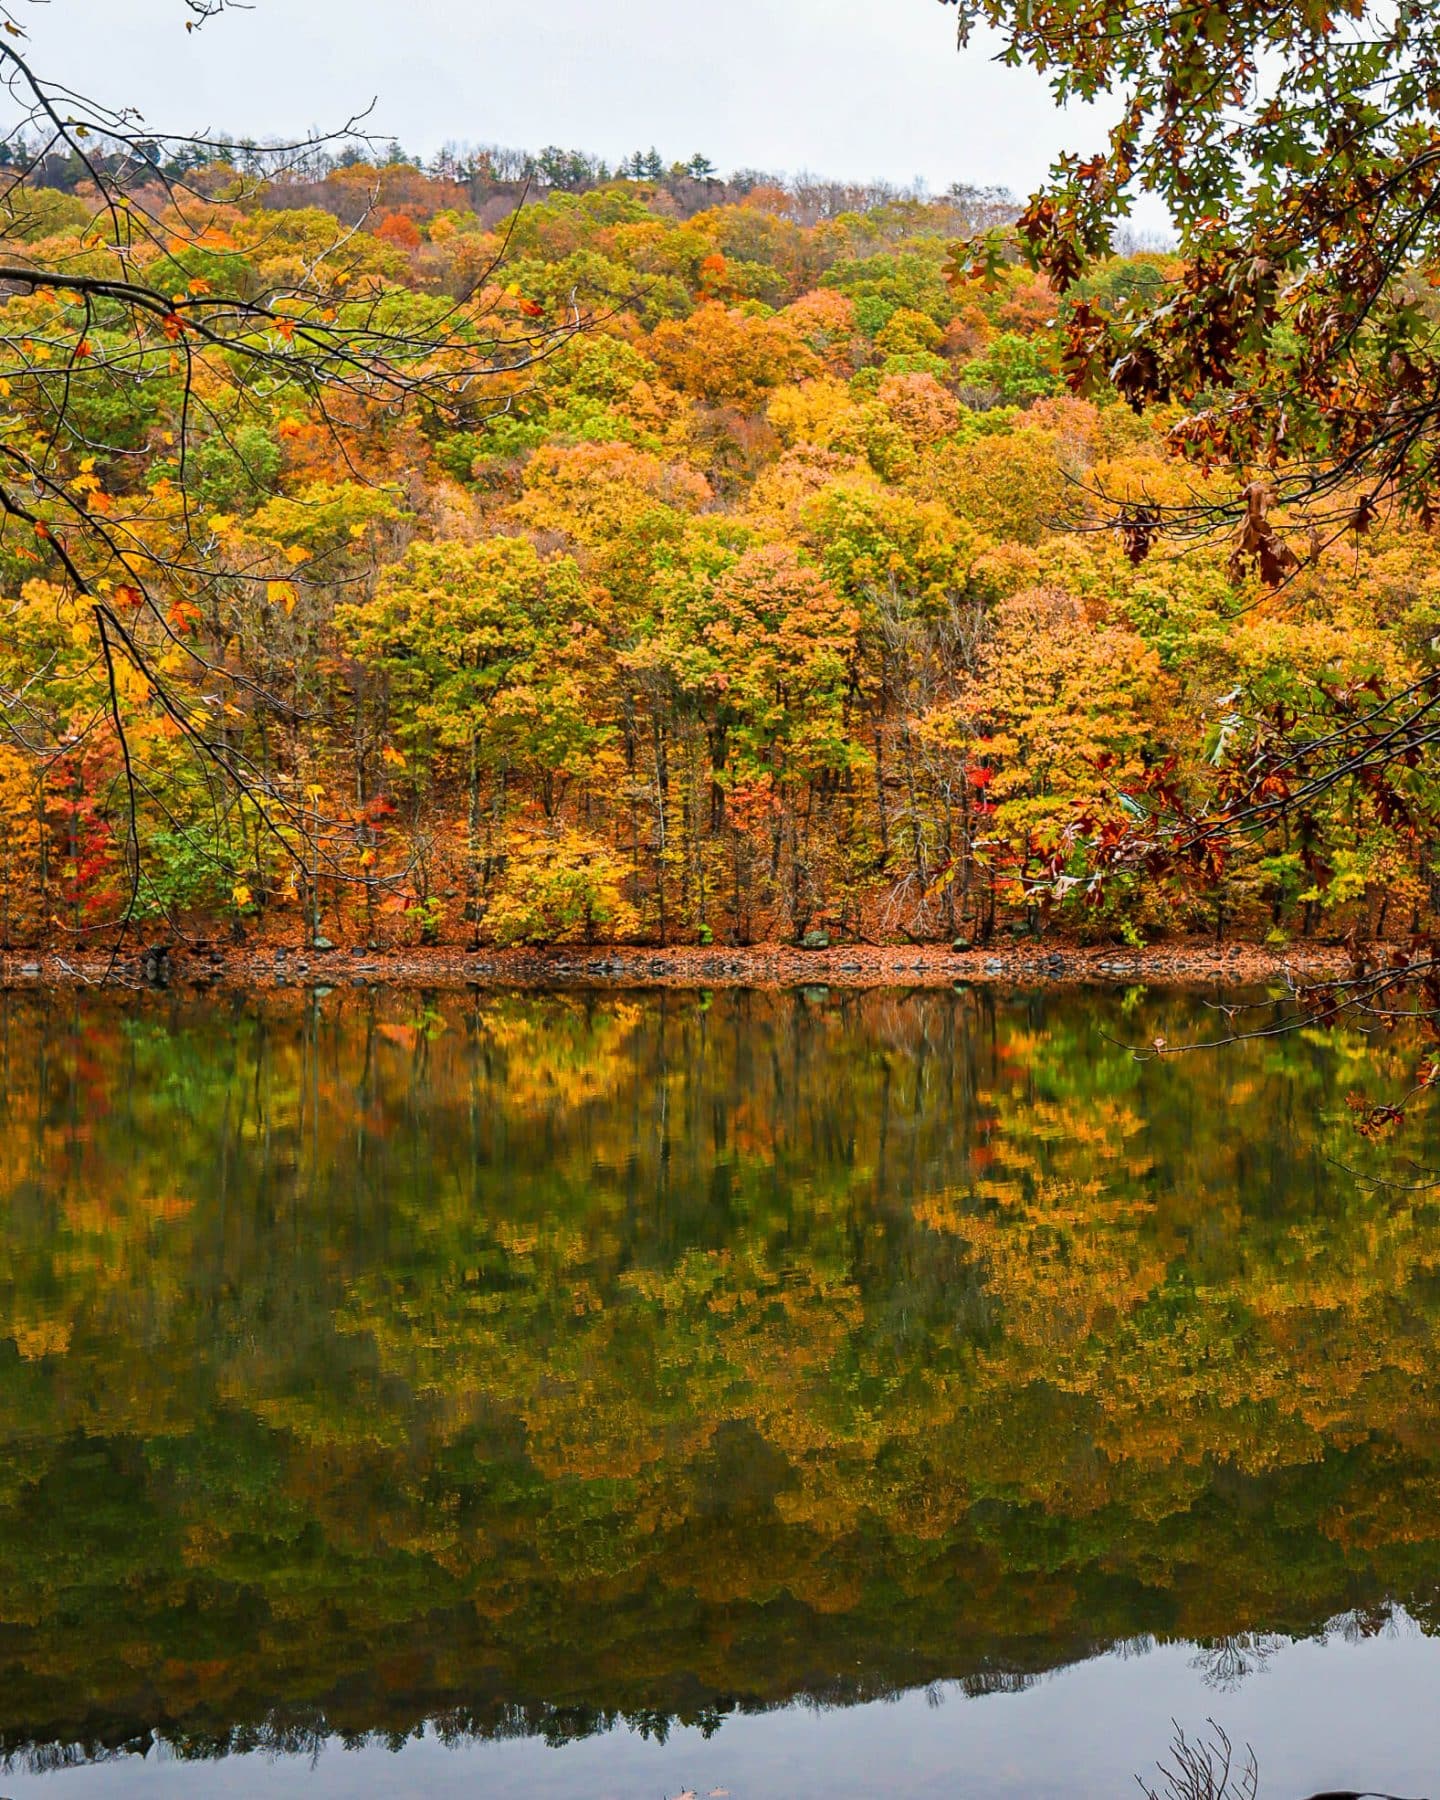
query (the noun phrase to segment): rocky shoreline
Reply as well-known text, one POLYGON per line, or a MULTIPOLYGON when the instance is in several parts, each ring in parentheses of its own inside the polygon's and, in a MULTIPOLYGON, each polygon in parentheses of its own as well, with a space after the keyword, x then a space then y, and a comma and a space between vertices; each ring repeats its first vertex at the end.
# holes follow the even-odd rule
POLYGON ((1301 982, 1341 975, 1350 963, 1340 946, 1268 946, 1195 940, 1138 949, 1027 943, 959 950, 944 946, 878 947, 847 945, 808 949, 787 945, 657 948, 568 946, 471 952, 451 948, 369 950, 353 948, 175 946, 126 948, 120 955, 16 954, 0 957, 0 987, 184 987, 259 990, 290 987, 385 986, 535 988, 559 986, 668 987, 938 987, 950 985, 1244 985, 1301 982))

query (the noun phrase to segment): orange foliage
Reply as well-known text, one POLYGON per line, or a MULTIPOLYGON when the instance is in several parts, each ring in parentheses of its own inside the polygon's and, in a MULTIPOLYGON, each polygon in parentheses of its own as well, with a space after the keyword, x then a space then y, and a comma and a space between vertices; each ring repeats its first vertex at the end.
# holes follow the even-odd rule
POLYGON ((758 405, 768 392, 785 383, 799 381, 820 371, 820 359, 804 340, 797 326, 783 315, 763 319, 710 301, 699 306, 687 321, 664 321, 651 335, 648 351, 668 381, 681 391, 713 404, 758 405))

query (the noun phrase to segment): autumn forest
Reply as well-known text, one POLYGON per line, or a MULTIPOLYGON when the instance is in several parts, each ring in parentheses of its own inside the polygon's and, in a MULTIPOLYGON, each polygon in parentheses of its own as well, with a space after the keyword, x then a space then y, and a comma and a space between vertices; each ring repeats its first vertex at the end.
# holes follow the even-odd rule
MULTIPOLYGON (((71 158, 10 189, 0 221, 6 265, 62 274, 11 285, 5 447, 39 472, 0 536, 0 678, 9 730, 0 758, 0 947, 103 948, 124 927, 243 943, 329 939, 368 945, 476 944, 986 941, 1010 930, 1132 944, 1196 933, 1272 942, 1407 930, 1431 920, 1440 869, 1392 794, 1340 780, 1303 808, 1275 805, 1223 858, 1133 860, 1099 881, 1090 845, 1167 805, 1221 806, 1233 763, 1269 736, 1323 734, 1363 696, 1408 691, 1432 670, 1440 621, 1440 558, 1420 526, 1380 513, 1324 556, 1297 555, 1284 583, 1228 534, 1151 545, 1135 522, 1227 482, 1171 455, 1179 404, 1134 410, 1109 390, 1081 398, 1061 376, 1076 310, 1161 290, 1177 266, 1164 248, 1111 256, 1063 294, 1012 254, 978 269, 955 245, 1015 216, 1006 195, 959 188, 942 197, 742 177, 638 154, 615 173, 579 155, 442 157, 428 166, 317 154, 277 175, 211 160, 138 194, 135 234, 71 158), (209 296, 299 293, 321 266, 341 329, 428 348, 425 371, 392 392, 290 359, 321 315, 278 301, 240 357, 225 338, 195 346, 209 296), (431 387, 459 315, 488 344, 485 379, 431 387), (174 294, 173 311, 143 334, 111 278, 174 294)), ((1403 778, 1420 803, 1429 778, 1421 760, 1403 778)))
POLYGON ((948 0, 922 8, 744 0, 716 27, 666 7, 463 8, 449 0, 0 0, 0 1086, 0 1788, 8 1799, 345 1800, 700 1800, 1241 1800, 1436 1792, 1440 1732, 1440 8, 1419 0, 948 0), (925 169, 907 184, 794 174, 840 123, 849 168, 925 169), (469 125, 609 144, 608 151, 443 141, 469 125), (353 68, 389 83, 394 111, 327 112, 353 68), (909 66, 913 11, 956 59, 954 80, 909 66), (923 94, 943 95, 944 153, 922 128, 923 94), (197 123, 221 96, 254 137, 197 123))

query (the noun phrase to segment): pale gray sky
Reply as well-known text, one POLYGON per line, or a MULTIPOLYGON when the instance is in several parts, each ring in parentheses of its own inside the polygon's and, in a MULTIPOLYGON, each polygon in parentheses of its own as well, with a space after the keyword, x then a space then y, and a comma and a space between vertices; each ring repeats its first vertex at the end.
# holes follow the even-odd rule
POLYGON ((995 66, 992 42, 955 53, 953 9, 930 0, 729 0, 723 8, 654 0, 265 0, 187 35, 181 0, 53 0, 26 8, 36 62, 86 92, 139 106, 156 131, 210 126, 261 137, 332 126, 375 97, 375 128, 424 153, 449 140, 582 148, 613 158, 654 143, 668 159, 704 150, 723 170, 747 166, 844 178, 1002 183, 1023 194, 1037 184, 1056 149, 1098 147, 1103 121, 1080 113, 1058 116, 1039 77, 995 66))

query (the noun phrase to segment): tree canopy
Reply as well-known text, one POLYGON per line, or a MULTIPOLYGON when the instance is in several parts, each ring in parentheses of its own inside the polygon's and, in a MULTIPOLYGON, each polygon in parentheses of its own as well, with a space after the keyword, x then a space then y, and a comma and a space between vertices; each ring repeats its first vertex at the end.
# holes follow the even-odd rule
MULTIPOLYGON (((1320 465, 1292 444, 1274 462, 1178 457, 1214 392, 1128 404, 1075 358, 1081 312, 1162 332, 1194 275, 1194 224, 1176 250, 1109 254, 1097 223, 1076 266, 1045 265, 1030 212, 974 266, 951 246, 1021 211, 960 184, 939 198, 630 158, 447 149, 428 163, 353 136, 274 147, 140 136, 134 120, 58 99, 5 36, 11 87, 31 98, 0 171, 0 377, 8 386, 0 455, 0 717, 7 840, 0 852, 0 951, 110 952, 133 923, 168 937, 457 945, 617 938, 656 942, 991 940, 1007 931, 1139 942, 1175 932, 1368 941, 1431 927, 1440 888, 1434 852, 1437 564, 1422 508, 1374 504, 1351 471, 1347 556, 1324 556, 1320 465), (1179 555, 1164 526, 1197 528, 1179 555)), ((1286 276, 1264 366, 1306 350, 1285 337, 1286 276)), ((1241 160, 1233 211, 1260 177, 1241 160)))
MULTIPOLYGON (((291 534, 291 570, 218 564, 227 508, 268 494, 280 461, 266 428, 301 414, 349 466, 363 424, 396 413, 473 420, 581 322, 578 311, 552 316, 497 281, 502 247, 467 271, 455 292, 428 303, 400 303, 384 277, 395 256, 383 234, 361 244, 332 217, 299 214, 268 241, 265 269, 246 258, 237 206, 326 141, 315 137, 263 150, 210 137, 157 135, 130 108, 87 97, 31 65, 19 6, 0 9, 0 80, 12 108, 0 177, 0 394, 8 404, 0 436, 0 539, 10 560, 25 559, 83 608, 97 681, 89 721, 58 735, 33 698, 27 669, 0 689, 6 730, 42 763, 67 755, 73 738, 113 737, 127 813, 120 855, 128 878, 128 921, 145 895, 139 816, 154 792, 135 742, 132 702, 143 699, 189 755, 193 781, 239 830, 264 834, 288 857, 326 844, 296 791, 274 780, 224 723, 237 691, 253 713, 286 710, 272 687, 200 642, 199 624, 247 589, 293 611, 296 565, 311 552, 291 534), (48 183, 59 167, 77 192, 57 195, 48 183)), ((189 31, 217 18, 234 0, 184 0, 189 31)))
MULTIPOLYGON (((1424 0, 1168 5, 1155 0, 956 0, 962 46, 981 23, 1000 30, 1006 61, 1045 73, 1057 102, 1106 100, 1120 115, 1101 150, 1062 155, 1009 234, 996 230, 958 252, 952 274, 994 274, 1014 248, 1053 285, 1064 339, 1059 364, 1072 394, 1115 396, 1158 421, 1165 447, 1191 466, 1192 480, 1091 485, 1136 565, 1164 538, 1229 536, 1231 578, 1254 575, 1287 606, 1306 575, 1343 542, 1359 546, 1385 517, 1411 522, 1429 534, 1440 517, 1440 23, 1424 0), (1163 203, 1179 237, 1174 261, 1153 280, 1113 279, 1115 233, 1142 195, 1163 203)), ((1188 863, 1204 882, 1221 882, 1225 863, 1279 825, 1292 867, 1330 892, 1340 869, 1320 818, 1328 795, 1365 792, 1375 809, 1368 838, 1434 842, 1440 821, 1425 780, 1440 704, 1433 638, 1421 670, 1375 669, 1357 685, 1328 683, 1318 709, 1295 695, 1257 712, 1247 683, 1232 691, 1239 707, 1212 742, 1219 780, 1197 800, 1160 765, 1125 819, 1081 826, 1094 882, 1188 863)), ((1386 1019, 1397 1007, 1440 1008, 1440 945, 1416 917, 1414 942, 1378 957, 1359 951, 1352 982, 1310 995, 1307 1016, 1324 1021, 1351 1005, 1386 1019)), ((1051 880, 1064 887, 1074 868, 1067 855, 1051 858, 1051 880)), ((1431 1085, 1428 1060, 1416 1087, 1431 1085)))
POLYGON ((1440 505, 1440 345, 1434 289, 1440 274, 1440 23, 1423 0, 1381 6, 1358 0, 1172 6, 1160 0, 957 0, 962 43, 982 21, 1003 32, 1008 62, 1030 64, 1048 77, 1057 101, 1108 99, 1120 116, 1101 150, 1063 156, 1019 220, 1019 242, 1060 293, 1076 295, 1068 314, 1063 368, 1078 392, 1109 384, 1136 407, 1179 403, 1170 442, 1199 464, 1267 468, 1279 498, 1310 501, 1315 524, 1363 529, 1379 506, 1394 501, 1429 524, 1440 505), (1141 194, 1160 199, 1179 233, 1180 265, 1171 281, 1103 299, 1084 287, 1141 194))

